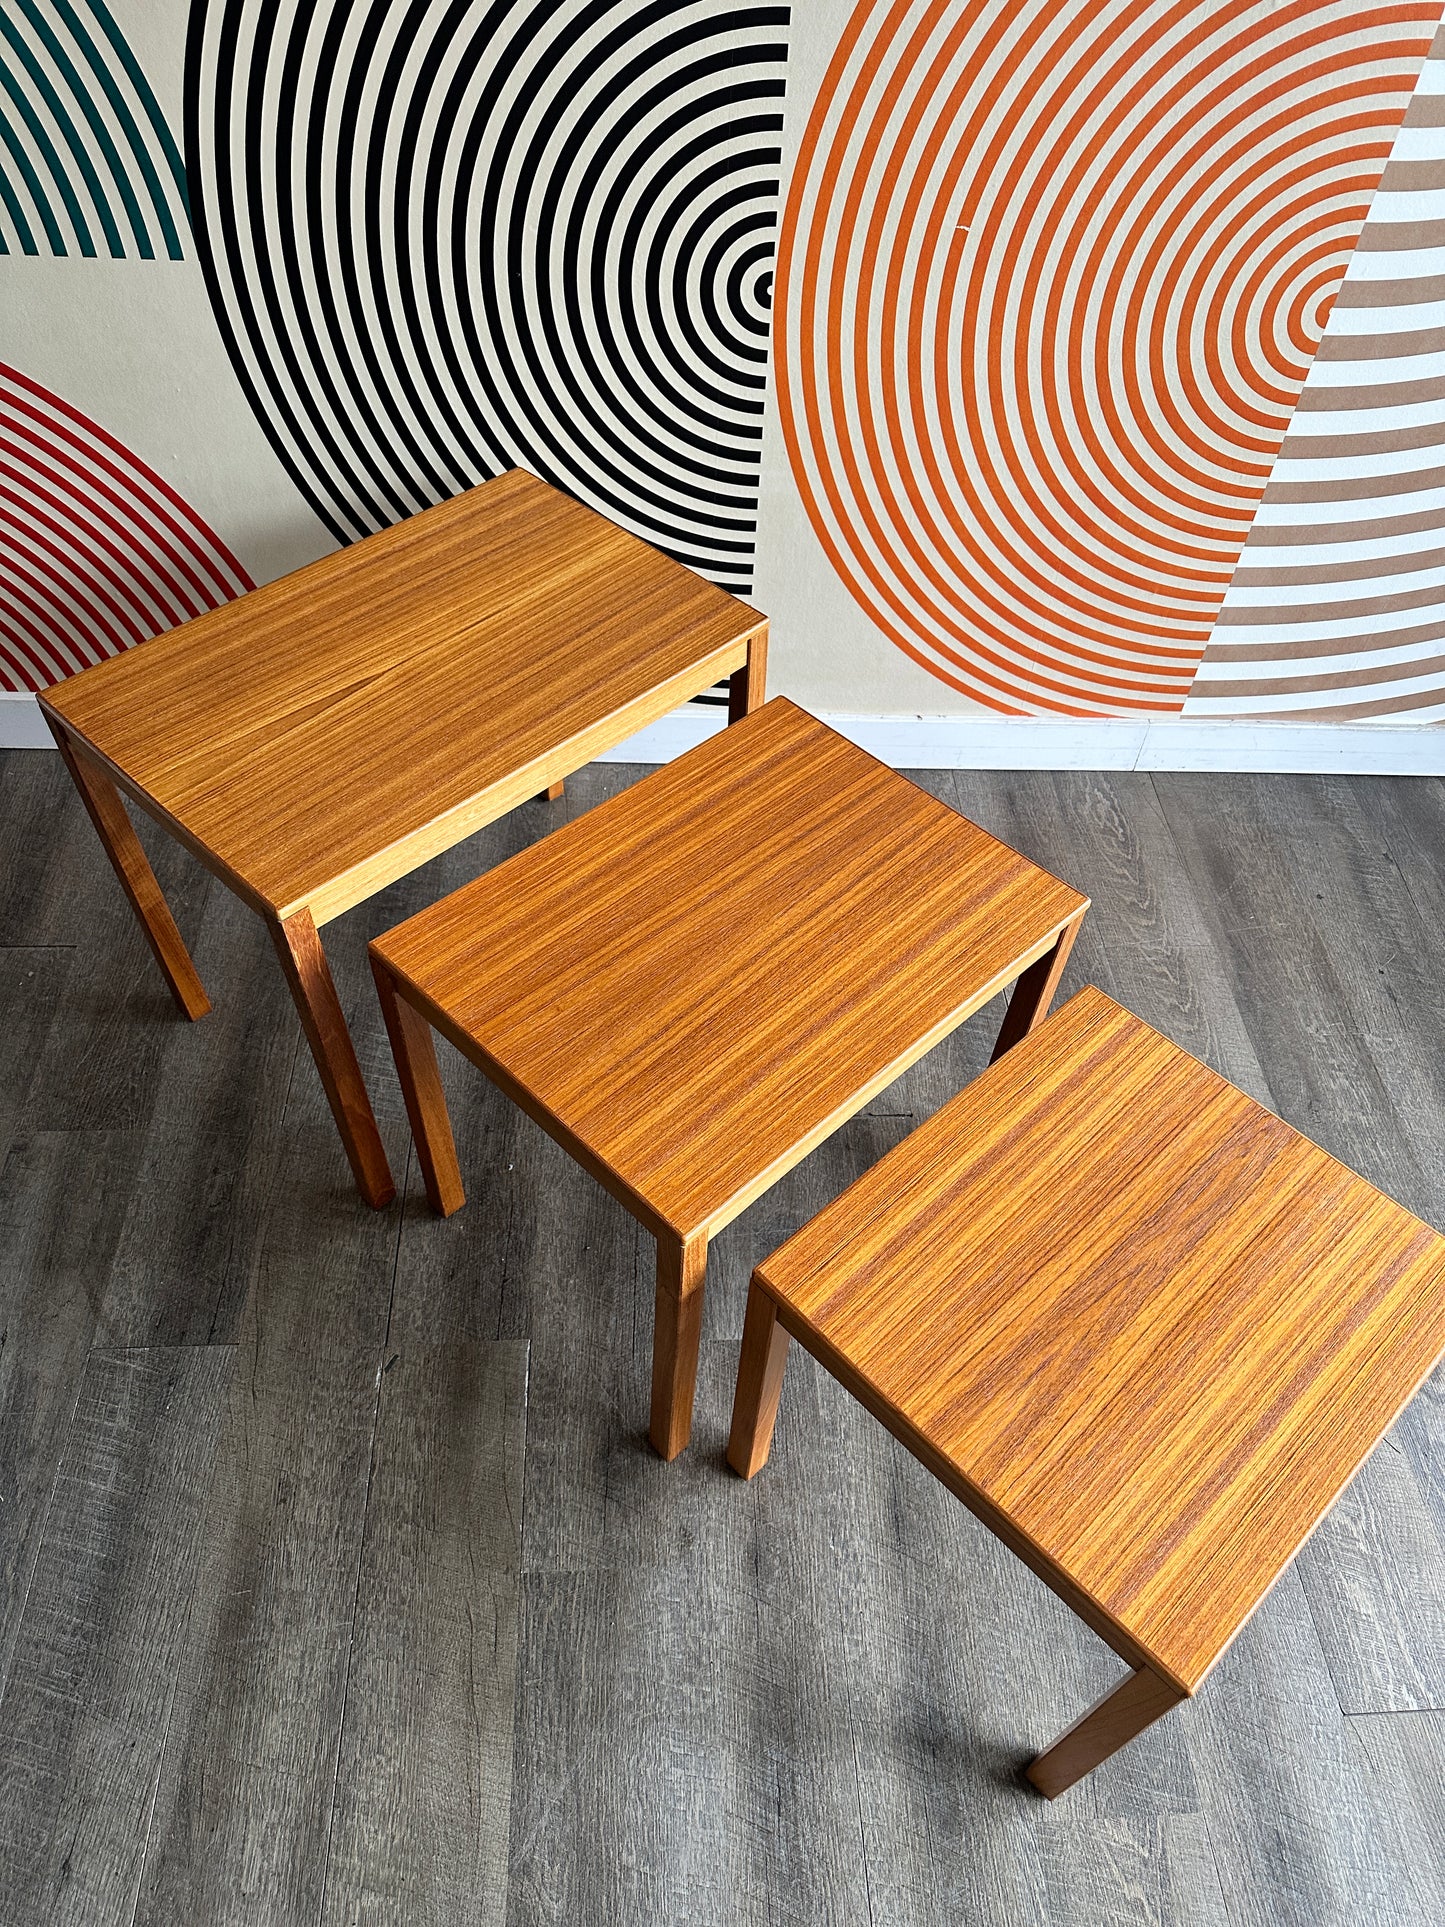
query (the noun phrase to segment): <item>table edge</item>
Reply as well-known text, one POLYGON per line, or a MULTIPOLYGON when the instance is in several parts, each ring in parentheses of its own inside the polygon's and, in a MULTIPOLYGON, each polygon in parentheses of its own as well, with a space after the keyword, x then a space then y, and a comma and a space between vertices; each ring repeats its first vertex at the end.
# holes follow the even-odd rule
POLYGON ((742 604, 752 621, 726 642, 714 647, 662 682, 655 684, 444 811, 289 900, 277 901, 231 866, 167 807, 103 750, 44 693, 37 697, 46 719, 103 768, 117 786, 264 918, 282 922, 307 909, 319 928, 568 775, 745 664, 751 641, 768 627, 768 619, 742 604))
POLYGON ((1187 1698, 1196 1690, 1140 1642, 1108 1609, 1074 1579, 1005 1512, 921 1434, 793 1304, 775 1294, 765 1278, 766 1259, 752 1272, 751 1285, 764 1291, 783 1327, 945 1487, 1042 1581, 1129 1666, 1158 1674, 1187 1698))
POLYGON ((712 1239, 906 1070, 1014 982, 1023 971, 1050 951, 1067 925, 1084 915, 1090 902, 1084 897, 1076 909, 1049 927, 1046 933, 1002 968, 986 984, 943 1015, 926 1032, 853 1091, 758 1174, 697 1223, 677 1224, 646 1198, 591 1145, 555 1114, 480 1042, 462 1027, 384 951, 387 932, 372 941, 368 950, 374 963, 386 971, 400 994, 469 1061, 529 1115, 655 1235, 660 1231, 687 1241, 700 1235, 712 1239))

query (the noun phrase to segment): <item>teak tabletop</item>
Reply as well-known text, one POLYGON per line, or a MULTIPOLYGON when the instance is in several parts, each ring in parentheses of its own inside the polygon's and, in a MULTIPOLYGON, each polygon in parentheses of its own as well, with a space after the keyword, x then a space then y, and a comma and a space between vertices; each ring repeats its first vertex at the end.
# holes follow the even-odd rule
POLYGON ((836 1200, 754 1272, 729 1460, 749 1478, 766 1460, 791 1333, 1136 1669, 1121 1687, 1030 1766, 1030 1778, 1052 1796, 1198 1686, 1445 1349, 1445 1238, 1092 987, 1079 994, 836 1200))
POLYGON ((431 1203, 446 1213, 464 1200, 427 1026, 438 1028, 607 1186, 658 1239, 658 1329, 654 1365, 653 1444, 670 1458, 688 1439, 707 1240, 924 1052, 1023 973, 999 1039, 1003 1050, 1045 1010, 1088 901, 782 698, 377 940, 371 949, 431 1203))
POLYGON ((300 1012, 360 1189, 374 1205, 393 1196, 391 1177, 316 928, 540 791, 558 795, 564 776, 726 675, 734 718, 762 702, 768 625, 756 612, 529 474, 513 470, 90 669, 47 692, 41 705, 180 1008, 197 1018, 210 1006, 118 797, 118 787, 166 827, 268 922, 300 1012))

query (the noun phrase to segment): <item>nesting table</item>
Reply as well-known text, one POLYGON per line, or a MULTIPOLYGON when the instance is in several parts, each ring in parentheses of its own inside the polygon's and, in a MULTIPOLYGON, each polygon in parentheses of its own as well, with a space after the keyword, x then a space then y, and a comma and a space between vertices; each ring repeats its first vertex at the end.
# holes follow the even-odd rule
POLYGON ((753 610, 529 474, 513 470, 75 676, 42 696, 41 707, 179 1008, 197 1019, 210 1004, 117 792, 124 791, 263 917, 275 943, 361 1196, 378 1207, 395 1195, 390 1170, 317 929, 539 791, 557 796, 566 774, 727 675, 732 719, 763 699, 768 624, 753 610))
POLYGON ((1096 989, 1086 989, 914 1133, 755 1271, 750 1291, 728 1460, 747 1478, 767 1459, 791 1334, 1125 1659, 1130 1675, 1027 1768, 1038 1789, 1054 1797, 1198 1687, 1445 1348, 1445 1239, 1096 989))
POLYGON ((1008 1049, 1046 1009, 1088 901, 784 699, 777 700, 373 942, 371 952, 430 1203, 445 1215, 465 1199, 431 1037, 438 1029, 613 1193, 658 1240, 651 1438, 670 1459, 689 1439, 708 1240, 911 1063, 1016 979, 997 1048, 1008 1049))

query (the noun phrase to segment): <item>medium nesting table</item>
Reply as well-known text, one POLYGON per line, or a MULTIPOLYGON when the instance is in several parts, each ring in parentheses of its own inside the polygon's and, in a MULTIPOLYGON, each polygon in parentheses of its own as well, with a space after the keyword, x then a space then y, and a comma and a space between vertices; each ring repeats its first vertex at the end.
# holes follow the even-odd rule
POLYGON ((708 1240, 910 1064, 1017 978, 997 1047, 1005 1050, 1045 1011, 1088 901, 781 698, 375 941, 372 956, 431 1206, 450 1214, 464 1197, 432 1043, 434 1025, 612 1192, 658 1240, 651 1438, 668 1459, 689 1439, 708 1240))
POLYGON ((750 1292, 728 1461, 747 1478, 767 1459, 791 1333, 1126 1661, 1131 1674, 1027 1768, 1034 1786, 1055 1797, 1198 1687, 1445 1348, 1445 1239, 1097 990, 1086 989, 885 1158, 755 1271, 750 1292))
POLYGON ((756 612, 524 471, 511 471, 88 670, 47 692, 40 704, 179 1008, 194 1020, 211 1006, 117 792, 122 789, 262 916, 275 943, 361 1196, 378 1207, 395 1195, 390 1170, 317 928, 540 791, 557 797, 566 774, 727 675, 732 719, 762 702, 768 625, 756 612))

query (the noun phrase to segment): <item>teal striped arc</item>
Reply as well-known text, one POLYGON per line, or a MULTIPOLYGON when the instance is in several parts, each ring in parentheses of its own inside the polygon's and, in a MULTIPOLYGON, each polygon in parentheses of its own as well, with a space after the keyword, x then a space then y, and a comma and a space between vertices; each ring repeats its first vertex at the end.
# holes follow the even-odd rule
POLYGON ((0 0, 0 253, 183 259, 190 223, 184 161, 150 83, 104 0, 0 0))

